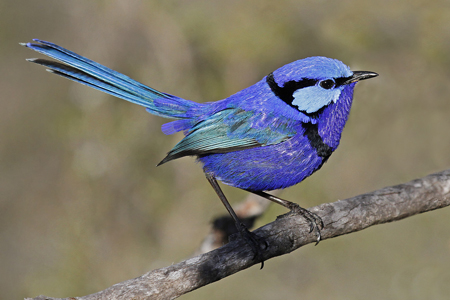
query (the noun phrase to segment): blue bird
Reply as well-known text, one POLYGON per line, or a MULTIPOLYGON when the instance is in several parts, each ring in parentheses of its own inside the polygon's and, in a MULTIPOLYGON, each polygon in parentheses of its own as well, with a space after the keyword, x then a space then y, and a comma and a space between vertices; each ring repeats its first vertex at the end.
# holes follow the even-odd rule
POLYGON ((248 191, 280 204, 308 220, 310 224, 310 232, 315 231, 319 242, 323 223, 320 217, 292 202, 270 195, 266 191, 281 189, 297 184, 321 168, 338 146, 352 103, 354 87, 358 81, 378 76, 377 72, 353 71, 339 60, 323 57, 310 57, 292 62, 274 71, 255 84, 225 99, 214 102, 197 103, 158 91, 55 44, 35 39, 35 43, 26 43, 22 45, 57 60, 33 59, 28 60, 44 66, 51 72, 144 107, 150 113, 175 120, 162 126, 162 130, 166 135, 182 131, 185 136, 158 165, 185 156, 195 156, 202 163, 205 175, 234 220, 239 231, 253 249, 256 258, 263 262, 260 248, 262 242, 242 224, 228 202, 217 181, 248 191))

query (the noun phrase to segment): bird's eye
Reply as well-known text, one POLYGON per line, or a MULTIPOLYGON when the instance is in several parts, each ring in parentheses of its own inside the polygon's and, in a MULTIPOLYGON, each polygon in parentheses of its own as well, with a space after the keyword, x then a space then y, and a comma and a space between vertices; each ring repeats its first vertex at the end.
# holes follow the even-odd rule
POLYGON ((323 88, 326 89, 330 89, 334 87, 335 86, 335 82, 331 79, 326 79, 328 80, 324 80, 320 81, 319 85, 323 88))

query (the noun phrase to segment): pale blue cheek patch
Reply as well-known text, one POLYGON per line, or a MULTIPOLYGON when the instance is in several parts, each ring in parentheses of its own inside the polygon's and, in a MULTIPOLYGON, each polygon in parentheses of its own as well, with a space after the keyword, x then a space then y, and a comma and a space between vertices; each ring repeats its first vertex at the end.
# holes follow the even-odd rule
POLYGON ((298 90, 293 93, 293 98, 292 105, 298 107, 298 110, 303 111, 307 113, 313 113, 318 111, 318 110, 334 101, 336 102, 341 92, 341 88, 332 89, 328 90, 324 89, 319 86, 312 86, 304 88, 298 90))

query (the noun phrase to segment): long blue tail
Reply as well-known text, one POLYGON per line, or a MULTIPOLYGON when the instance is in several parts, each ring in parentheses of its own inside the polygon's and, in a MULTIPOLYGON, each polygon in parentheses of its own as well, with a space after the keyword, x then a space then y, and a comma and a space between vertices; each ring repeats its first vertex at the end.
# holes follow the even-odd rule
POLYGON ((195 117, 196 113, 202 104, 183 99, 169 94, 163 93, 140 83, 122 74, 50 42, 34 39, 35 43, 23 43, 22 45, 62 62, 62 63, 50 60, 42 59, 29 59, 27 60, 48 67, 48 71, 123 99, 136 104, 146 107, 147 111, 151 113, 162 117, 178 119, 190 119, 195 117))

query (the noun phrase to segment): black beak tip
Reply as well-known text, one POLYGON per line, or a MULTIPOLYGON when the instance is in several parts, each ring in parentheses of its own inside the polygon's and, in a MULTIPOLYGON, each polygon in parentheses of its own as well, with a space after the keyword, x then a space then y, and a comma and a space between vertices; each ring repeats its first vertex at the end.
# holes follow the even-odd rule
POLYGON ((376 77, 380 74, 374 72, 368 71, 354 71, 353 74, 351 81, 352 82, 360 81, 363 80, 376 77))

